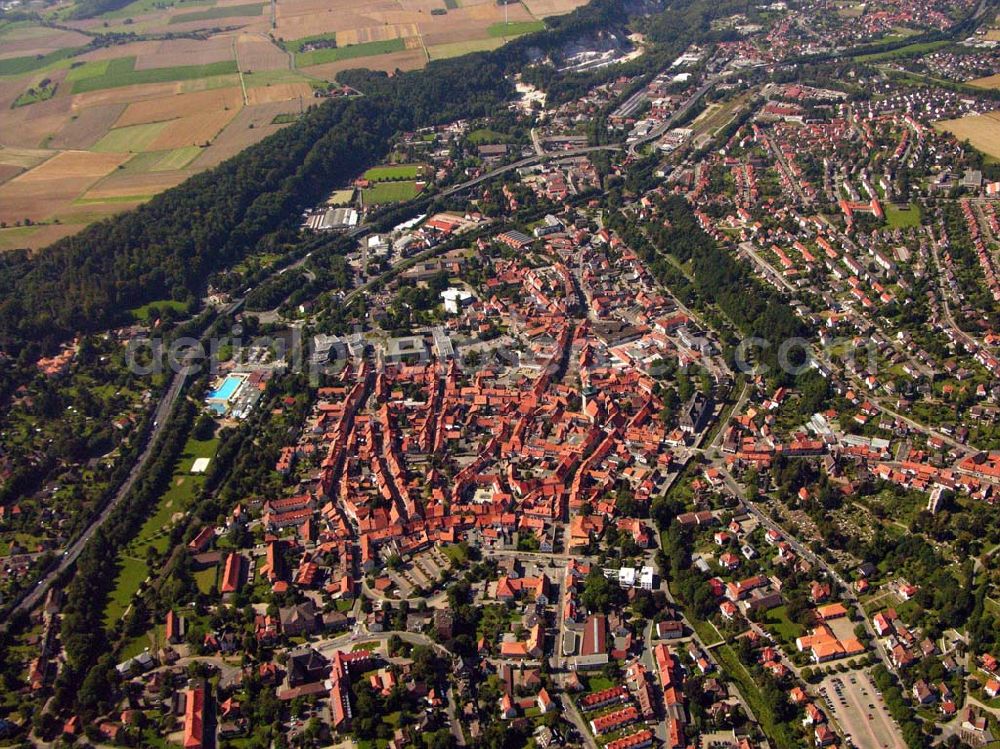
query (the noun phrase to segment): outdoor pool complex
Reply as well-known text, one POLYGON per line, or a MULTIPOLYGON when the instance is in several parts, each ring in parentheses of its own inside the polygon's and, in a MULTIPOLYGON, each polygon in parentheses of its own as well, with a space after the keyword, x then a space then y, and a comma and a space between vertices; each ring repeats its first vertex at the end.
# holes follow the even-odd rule
POLYGON ((208 394, 207 400, 212 401, 217 401, 228 402, 229 400, 243 382, 243 378, 238 376, 228 375, 220 386, 208 394))

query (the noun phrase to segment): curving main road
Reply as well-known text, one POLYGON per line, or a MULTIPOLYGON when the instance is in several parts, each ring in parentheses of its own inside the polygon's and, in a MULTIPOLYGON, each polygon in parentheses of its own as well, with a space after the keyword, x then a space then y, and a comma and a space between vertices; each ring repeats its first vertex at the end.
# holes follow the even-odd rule
POLYGON ((622 149, 621 144, 610 144, 606 145, 590 146, 553 153, 537 154, 497 168, 465 182, 452 186, 441 191, 437 196, 446 197, 458 193, 482 183, 508 171, 549 160, 555 160, 577 156, 600 151, 617 151, 622 149))

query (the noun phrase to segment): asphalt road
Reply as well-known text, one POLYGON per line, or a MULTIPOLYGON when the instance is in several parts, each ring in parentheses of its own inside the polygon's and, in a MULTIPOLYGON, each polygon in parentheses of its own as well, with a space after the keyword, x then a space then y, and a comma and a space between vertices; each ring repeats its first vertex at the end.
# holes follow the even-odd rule
POLYGON ((877 656, 890 672, 897 673, 882 643, 876 635, 869 619, 849 582, 821 557, 815 554, 782 526, 775 522, 751 500, 747 498, 745 489, 734 481, 721 457, 712 461, 722 474, 725 485, 738 497, 742 499, 747 510, 762 526, 780 533, 798 555, 824 571, 826 575, 840 586, 843 600, 855 610, 867 632, 877 656))
POLYGON ((724 77, 725 71, 710 77, 700 88, 696 90, 688 100, 665 121, 656 126, 650 133, 643 137, 638 139, 630 144, 628 150, 631 155, 635 155, 641 146, 657 139, 685 118, 697 101, 714 86, 720 80, 724 77))
POLYGON ((615 151, 623 149, 620 144, 609 144, 568 150, 551 154, 535 155, 497 168, 483 174, 478 177, 442 190, 438 195, 443 197, 452 195, 491 179, 506 172, 519 168, 548 160, 556 160, 601 151, 615 151))

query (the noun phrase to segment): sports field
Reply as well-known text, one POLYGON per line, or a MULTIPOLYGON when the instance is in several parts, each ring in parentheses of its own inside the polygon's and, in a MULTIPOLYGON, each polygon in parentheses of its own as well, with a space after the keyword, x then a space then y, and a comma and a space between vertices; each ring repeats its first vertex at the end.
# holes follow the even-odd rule
POLYGON ((409 200, 416 196, 421 190, 414 181, 394 181, 377 183, 362 192, 363 201, 367 205, 377 205, 394 203, 409 200))
POLYGON ((423 166, 418 164, 407 164, 403 165, 397 165, 381 166, 370 169, 363 174, 364 178, 372 182, 378 182, 402 180, 413 180, 420 176, 423 170, 423 166))

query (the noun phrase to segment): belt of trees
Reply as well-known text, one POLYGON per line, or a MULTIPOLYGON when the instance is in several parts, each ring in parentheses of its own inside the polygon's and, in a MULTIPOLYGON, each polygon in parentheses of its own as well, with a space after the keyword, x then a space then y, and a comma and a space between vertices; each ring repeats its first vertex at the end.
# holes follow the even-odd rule
POLYGON ((168 486, 177 459, 180 455, 194 419, 195 406, 184 399, 168 423, 155 448, 154 457, 124 501, 116 507, 87 543, 76 563, 76 573, 67 589, 61 629, 61 638, 66 651, 67 663, 55 684, 55 707, 67 707, 75 703, 86 717, 94 716, 111 695, 114 665, 111 661, 104 623, 105 604, 117 575, 117 554, 136 532, 149 510, 168 486))

